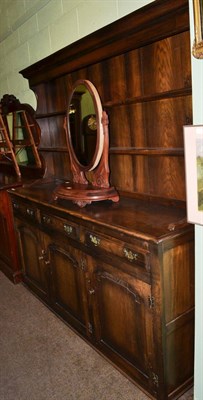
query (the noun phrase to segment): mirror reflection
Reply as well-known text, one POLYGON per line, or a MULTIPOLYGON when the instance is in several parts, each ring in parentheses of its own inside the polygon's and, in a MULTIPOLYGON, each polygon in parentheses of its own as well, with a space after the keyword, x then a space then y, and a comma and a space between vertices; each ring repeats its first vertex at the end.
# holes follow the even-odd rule
POLYGON ((79 84, 75 89, 72 96, 71 101, 69 108, 69 123, 71 142, 74 152, 79 163, 84 166, 88 166, 91 162, 95 154, 97 145, 97 121, 96 110, 94 104, 93 98, 89 90, 84 84, 79 84))
POLYGON ((6 122, 8 129, 10 139, 13 145, 13 149, 16 157, 16 159, 19 165, 38 165, 38 157, 35 153, 35 148, 32 144, 33 139, 36 135, 36 128, 34 124, 29 123, 28 118, 29 118, 25 111, 21 110, 6 114, 6 122))
POLYGON ((0 102, 1 125, 0 129, 1 133, 0 138, 2 146, 0 149, 0 159, 12 162, 20 166, 33 166, 37 168, 42 168, 42 163, 37 147, 40 141, 41 132, 40 128, 35 119, 33 108, 27 104, 21 104, 19 100, 13 95, 5 94, 0 102))

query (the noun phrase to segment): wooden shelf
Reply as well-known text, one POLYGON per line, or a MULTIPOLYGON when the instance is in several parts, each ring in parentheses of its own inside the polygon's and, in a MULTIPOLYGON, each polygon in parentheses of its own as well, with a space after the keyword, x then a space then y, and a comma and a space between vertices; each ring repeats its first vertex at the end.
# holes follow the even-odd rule
POLYGON ((134 148, 130 147, 126 148, 116 147, 111 147, 109 151, 111 153, 109 154, 137 155, 152 156, 150 155, 165 156, 184 156, 184 152, 183 148, 147 148, 149 147, 143 148, 134 148))
POLYGON ((138 96, 140 97, 125 98, 125 100, 121 101, 112 101, 106 102, 103 104, 104 108, 110 108, 125 105, 140 103, 144 103, 147 102, 160 100, 172 98, 192 95, 192 89, 190 85, 189 87, 168 91, 166 92, 156 93, 148 95, 138 96))
POLYGON ((60 110, 62 111, 54 112, 50 112, 38 114, 36 114, 36 119, 38 119, 49 118, 59 116, 65 116, 67 112, 67 110, 60 110))
MULTIPOLYGON (((182 148, 147 148, 149 147, 144 148, 120 147, 112 147, 108 150, 110 154, 129 155, 142 155, 149 156, 153 155, 162 156, 184 156, 184 149, 182 148)), ((68 148, 66 147, 42 147, 38 149, 41 152, 61 152, 68 153, 68 148)))
MULTIPOLYGON (((115 101, 104 102, 103 105, 104 109, 105 107, 107 108, 119 106, 130 104, 142 103, 152 101, 164 99, 177 97, 188 96, 192 94, 192 88, 193 87, 189 86, 187 87, 175 90, 168 91, 166 92, 156 93, 148 95, 136 97, 129 98, 125 98, 125 100, 121 101, 115 101)), ((60 111, 43 113, 36 114, 36 119, 50 118, 53 117, 61 116, 65 116, 67 112, 67 110, 58 110, 60 111)))
POLYGON ((66 147, 44 147, 42 149, 42 147, 37 149, 41 152, 63 152, 68 153, 68 148, 66 147))

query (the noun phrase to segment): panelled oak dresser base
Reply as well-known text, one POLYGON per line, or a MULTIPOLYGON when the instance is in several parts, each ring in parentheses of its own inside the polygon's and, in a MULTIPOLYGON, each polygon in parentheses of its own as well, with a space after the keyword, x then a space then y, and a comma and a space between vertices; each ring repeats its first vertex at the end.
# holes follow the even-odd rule
POLYGON ((153 398, 160 400, 176 399, 192 385, 193 366, 194 308, 194 250, 193 227, 186 223, 185 202, 185 188, 183 126, 192 124, 192 101, 191 54, 188 0, 157 0, 90 35, 89 35, 28 67, 21 72, 38 99, 36 117, 41 130, 40 153, 45 160, 46 172, 42 184, 10 191, 14 209, 15 227, 24 282, 52 309, 84 338, 153 398), (55 201, 53 195, 59 185, 72 180, 71 166, 64 126, 64 118, 67 114, 69 99, 77 80, 90 80, 98 91, 102 106, 109 118, 109 151, 110 183, 120 195, 120 200, 117 204, 110 201, 92 203, 81 209, 70 201, 62 199, 55 201))
POLYGON ((146 200, 121 198, 119 203, 106 202, 94 203, 82 209, 68 201, 61 200, 56 203, 52 200, 52 194, 56 187, 56 182, 9 190, 12 201, 19 252, 24 282, 55 312, 153 398, 164 400, 177 398, 192 385, 193 365, 194 272, 193 247, 193 228, 185 222, 185 209, 157 204, 146 200))

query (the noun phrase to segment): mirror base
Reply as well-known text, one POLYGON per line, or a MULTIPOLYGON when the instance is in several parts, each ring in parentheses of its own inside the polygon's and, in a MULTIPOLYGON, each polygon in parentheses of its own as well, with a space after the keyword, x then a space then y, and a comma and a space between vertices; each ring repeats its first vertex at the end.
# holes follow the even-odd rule
POLYGON ((117 192, 114 187, 103 188, 94 186, 89 183, 87 184, 82 184, 76 183, 66 182, 56 188, 53 194, 53 200, 63 199, 70 200, 81 208, 86 206, 86 205, 96 201, 110 200, 114 202, 119 202, 119 196, 117 192))

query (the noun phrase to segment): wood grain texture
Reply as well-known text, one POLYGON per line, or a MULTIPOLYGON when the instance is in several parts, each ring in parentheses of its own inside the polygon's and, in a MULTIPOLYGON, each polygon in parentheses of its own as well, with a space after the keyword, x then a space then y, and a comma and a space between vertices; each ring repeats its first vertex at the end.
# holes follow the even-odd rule
POLYGON ((189 26, 187 1, 161 0, 149 5, 90 35, 22 71, 23 76, 29 79, 30 85, 37 95, 38 101, 37 109, 38 121, 42 131, 41 150, 45 159, 49 159, 47 166, 47 175, 53 175, 60 178, 70 176, 69 159, 65 160, 66 142, 63 121, 67 111, 68 100, 75 81, 79 79, 89 79, 97 89, 104 107, 109 117, 110 146, 109 157, 111 172, 111 185, 130 196, 143 194, 164 199, 185 201, 185 186, 183 140, 183 125, 192 124, 192 103, 189 26), (49 151, 53 148, 53 154, 49 151))
POLYGON ((20 260, 23 270, 24 282, 55 312, 59 315, 106 357, 153 398, 159 400, 176 399, 192 385, 194 340, 194 239, 192 226, 187 224, 184 209, 174 206, 162 205, 154 201, 122 197, 119 203, 105 202, 94 203, 82 209, 72 202, 62 199, 58 202, 51 200, 53 192, 59 183, 52 181, 9 191, 14 205, 15 223, 20 251, 20 260))

